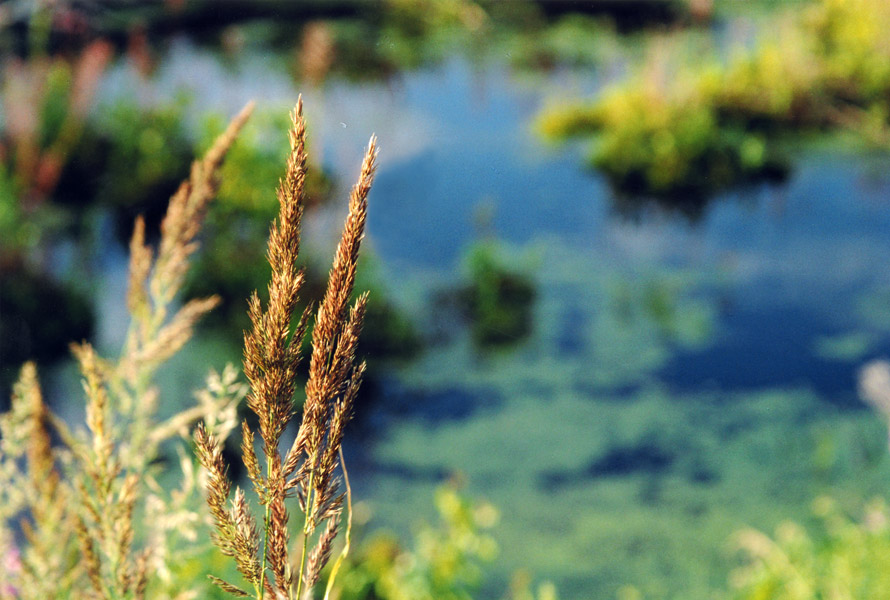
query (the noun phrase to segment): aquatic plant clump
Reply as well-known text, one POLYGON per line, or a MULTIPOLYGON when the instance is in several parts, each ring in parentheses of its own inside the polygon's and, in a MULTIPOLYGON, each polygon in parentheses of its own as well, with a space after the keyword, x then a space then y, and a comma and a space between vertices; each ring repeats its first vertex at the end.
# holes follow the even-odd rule
POLYGON ((780 143, 783 133, 804 129, 852 129, 869 143, 885 143, 889 138, 890 49, 881 33, 890 28, 890 6, 881 0, 821 0, 802 11, 784 16, 770 29, 770 37, 722 62, 715 59, 703 60, 699 51, 673 61, 677 48, 658 43, 641 73, 608 89, 596 100, 547 108, 538 119, 538 129, 545 138, 560 140, 570 137, 593 137, 589 160, 607 176, 618 191, 659 196, 706 195, 745 181, 782 175, 789 163, 780 143))

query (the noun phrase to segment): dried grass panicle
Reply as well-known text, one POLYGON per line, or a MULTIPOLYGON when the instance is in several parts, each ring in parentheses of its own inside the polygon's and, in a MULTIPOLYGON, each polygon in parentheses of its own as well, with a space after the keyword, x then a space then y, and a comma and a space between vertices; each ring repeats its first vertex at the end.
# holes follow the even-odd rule
MULTIPOLYGON (((13 538, 9 524, 18 519, 26 538, 20 552, 21 568, 10 574, 0 560, 0 581, 14 585, 17 600, 56 598, 143 598, 150 588, 157 597, 184 598, 191 592, 180 582, 171 582, 169 564, 184 536, 192 534, 199 517, 188 505, 196 497, 196 476, 191 461, 183 461, 184 488, 168 493, 156 482, 153 464, 162 442, 187 431, 202 417, 219 436, 225 436, 235 423, 235 406, 243 397, 233 368, 210 378, 197 403, 159 424, 153 417, 159 391, 152 383, 155 370, 186 343, 197 320, 217 302, 212 298, 189 302, 175 312, 170 309, 186 271, 209 202, 216 187, 216 175, 224 155, 251 110, 246 107, 202 159, 194 163, 189 178, 174 195, 163 223, 157 258, 146 242, 145 221, 137 218, 132 239, 127 304, 132 321, 122 353, 115 359, 103 359, 86 343, 71 346, 81 370, 86 398, 86 431, 75 434, 43 404, 34 364, 26 364, 16 387, 10 412, 0 416, 0 539, 5 549, 13 538), (150 514, 160 515, 143 539, 134 523, 150 514), (52 446, 49 426, 53 426, 62 446, 52 446)), ((255 533, 251 542, 250 521, 240 520, 235 530, 239 552, 257 545, 255 533)), ((243 505, 235 515, 246 514, 243 505)))
MULTIPOLYGON (((265 473, 254 446, 254 434, 245 421, 242 426, 242 460, 264 511, 262 549, 257 548, 260 565, 258 579, 239 568, 253 588, 253 599, 262 600, 265 594, 290 600, 307 597, 330 556, 343 498, 336 475, 342 438, 366 366, 355 362, 355 353, 367 303, 367 294, 362 294, 350 308, 359 250, 367 216, 367 198, 375 171, 377 148, 372 136, 357 183, 351 193, 347 218, 332 266, 325 295, 317 310, 312 337, 312 352, 302 420, 293 443, 283 457, 279 450, 280 440, 293 416, 301 345, 309 323, 310 309, 304 310, 295 327, 291 327, 305 275, 297 268, 306 173, 305 125, 300 98, 293 113, 289 157, 277 193, 280 211, 270 230, 267 258, 271 268, 268 305, 264 308, 255 292, 247 302, 252 329, 244 335, 244 371, 251 388, 246 401, 258 418, 265 473), (286 500, 296 494, 303 514, 301 549, 294 553, 289 547, 289 512, 286 500), (317 527, 327 521, 327 526, 319 536, 313 535, 317 527), (314 549, 309 553, 310 537, 315 539, 314 549)), ((226 555, 232 552, 231 530, 235 512, 225 516, 221 513, 231 486, 219 480, 225 476, 225 467, 218 462, 218 451, 200 426, 196 434, 197 451, 209 473, 207 498, 217 524, 216 541, 226 555)), ((221 589, 237 596, 251 596, 242 589, 214 577, 221 589)), ((239 506, 244 497, 236 495, 239 506)))
POLYGON ((248 477, 251 481, 261 504, 266 504, 267 501, 264 495, 267 483, 261 472, 257 455, 254 446, 254 434, 248 425, 245 420, 242 424, 242 440, 241 445, 242 459, 245 466, 248 477))
POLYGON ((376 142, 372 137, 358 183, 350 196, 349 212, 332 268, 327 291, 317 311, 306 406, 296 440, 283 458, 278 443, 295 413, 296 374, 302 341, 312 315, 308 309, 291 328, 304 275, 297 267, 306 171, 305 128, 300 101, 293 115, 290 157, 278 190, 279 216, 271 228, 268 257, 272 272, 266 309, 255 294, 248 303, 253 329, 245 335, 244 370, 250 386, 242 389, 233 370, 211 377, 197 404, 159 423, 154 416, 159 393, 152 380, 158 367, 185 344, 199 318, 217 303, 214 297, 189 302, 174 312, 173 301, 182 284, 210 200, 216 188, 216 173, 226 151, 251 110, 247 107, 201 159, 171 199, 156 252, 146 241, 145 221, 137 218, 131 243, 127 303, 131 322, 120 357, 103 360, 88 343, 71 346, 81 368, 87 401, 86 432, 73 434, 44 407, 33 364, 23 369, 10 412, 0 417, 0 540, 5 548, 11 537, 8 521, 23 514, 27 543, 21 554, 23 568, 13 575, 0 569, 0 577, 16 586, 18 600, 55 597, 143 599, 147 593, 174 598, 196 597, 171 579, 170 562, 176 558, 177 541, 194 534, 198 516, 187 507, 197 476, 190 461, 182 460, 183 488, 167 492, 157 483, 152 463, 162 444, 204 418, 194 437, 207 480, 207 499, 215 525, 215 541, 235 562, 254 594, 215 578, 221 589, 236 596, 301 598, 308 595, 330 555, 343 498, 336 473, 341 456, 340 445, 365 366, 355 362, 355 352, 368 298, 364 294, 349 308, 376 157, 376 142), (221 442, 236 423, 235 406, 244 395, 259 419, 264 461, 254 448, 254 433, 243 423, 243 461, 265 512, 260 529, 241 490, 232 491, 220 450, 221 442), (290 548, 288 500, 299 495, 303 509, 301 551, 290 548), (150 517, 156 530, 139 534, 135 522, 150 517), (65 445, 62 449, 50 445, 50 423, 65 445), (327 523, 319 536, 314 530, 327 523))
POLYGON ((265 570, 267 564, 275 579, 275 588, 279 594, 289 595, 292 581, 288 558, 288 512, 285 506, 286 489, 278 446, 280 438, 294 413, 293 398, 296 391, 296 371, 300 358, 300 346, 308 324, 308 313, 304 312, 294 332, 289 331, 305 276, 296 266, 300 243, 300 232, 304 202, 305 173, 307 158, 305 150, 305 126, 300 99, 293 113, 289 155, 285 175, 278 187, 279 215, 270 230, 267 256, 272 272, 268 288, 269 302, 264 312, 255 291, 248 303, 252 329, 244 335, 244 372, 252 388, 248 396, 248 406, 258 417, 266 464, 266 476, 262 475, 253 445, 253 434, 245 422, 243 426, 242 452, 244 464, 262 503, 266 506, 263 558, 263 568, 258 581, 252 581, 258 596, 265 585, 265 570))
POLYGON ((138 320, 143 321, 148 316, 149 302, 146 285, 152 266, 153 253, 150 247, 146 245, 145 234, 145 219, 140 215, 135 220, 133 233, 129 244, 130 256, 128 275, 127 296, 127 306, 130 313, 138 320))
POLYGON ((21 464, 30 448, 29 441, 32 437, 33 418, 32 409, 36 398, 42 397, 36 375, 36 368, 33 363, 27 363, 21 370, 19 378, 14 385, 10 410, 0 417, 0 516, 5 521, 13 517, 26 506, 29 500, 25 488, 33 481, 27 473, 21 471, 21 464))
POLYGON ((161 226, 162 237, 154 270, 149 281, 149 288, 153 301, 160 304, 169 303, 179 290, 189 266, 189 258, 197 248, 196 237, 202 227, 206 210, 218 187, 217 173, 225 155, 253 110, 254 104, 250 102, 231 122, 223 134, 218 137, 202 159, 194 162, 188 179, 182 183, 171 199, 168 209, 161 226))
POLYGON ((209 297, 190 300, 159 330, 134 353, 130 360, 137 364, 159 364, 165 362, 178 352, 192 336, 193 330, 199 320, 219 304, 220 299, 217 295, 209 297))
POLYGON ((85 523, 81 518, 77 518, 75 524, 75 529, 81 548, 81 555, 84 567, 90 583, 94 591, 98 594, 102 595, 104 594, 100 560, 97 554, 93 539, 85 523))
POLYGON ((155 494, 153 505, 178 509, 177 515, 168 515, 161 524, 167 536, 148 536, 156 545, 134 552, 133 516, 147 488, 158 490, 149 466, 164 441, 187 430, 190 424, 203 417, 213 421, 213 413, 234 415, 234 403, 239 399, 231 378, 219 383, 217 393, 206 392, 198 406, 186 409, 163 423, 156 423, 154 415, 158 392, 151 382, 158 367, 180 350, 189 339, 198 320, 219 302, 215 297, 192 300, 175 311, 171 309, 198 244, 196 240, 217 185, 217 175, 221 162, 252 110, 252 103, 241 111, 203 157, 193 163, 190 174, 172 197, 164 218, 156 255, 146 243, 144 220, 137 219, 130 247, 131 252, 127 302, 132 321, 121 357, 115 362, 101 361, 86 344, 77 351, 87 383, 89 399, 88 416, 95 451, 83 467, 91 477, 92 486, 80 486, 84 518, 82 523, 95 543, 104 588, 126 595, 144 594, 149 572, 169 572, 165 561, 172 556, 170 539, 177 538, 174 524, 193 521, 183 499, 165 501, 155 494), (117 405, 113 413, 108 410, 108 395, 114 396, 117 405))
POLYGON ((80 544, 86 574, 94 590, 103 598, 129 597, 147 585, 141 582, 147 575, 145 554, 134 554, 134 516, 147 474, 132 469, 115 444, 115 431, 111 416, 106 380, 109 376, 90 344, 71 347, 81 366, 87 398, 87 424, 90 431, 92 444, 82 443, 77 450, 83 476, 77 483, 77 508, 75 531, 80 544))
MULTIPOLYGON (((144 219, 137 219, 131 239, 127 302, 132 319, 118 371, 121 379, 117 392, 126 409, 134 414, 141 423, 136 429, 144 430, 154 411, 151 392, 145 382, 151 380, 157 367, 178 352, 190 337, 197 321, 219 303, 218 297, 192 300, 171 316, 171 306, 183 283, 191 257, 198 247, 196 239, 202 227, 208 206, 218 188, 217 175, 222 159, 253 110, 253 103, 249 103, 232 121, 223 134, 218 137, 203 158, 194 162, 188 179, 183 182, 172 197, 161 225, 161 236, 156 257, 146 241, 144 219)), ((140 436, 136 442, 144 441, 140 436)))
POLYGON ((279 483, 279 489, 273 490, 272 494, 273 498, 269 507, 270 517, 268 521, 267 544, 267 557, 269 566, 275 579, 275 586, 279 593, 289 596, 292 582, 292 573, 289 560, 288 543, 289 537, 287 528, 289 519, 289 515, 285 505, 283 489, 283 483, 279 483))
MULTIPOLYGON (((267 456, 277 455, 277 446, 281 435, 293 415, 293 397, 296 386, 294 375, 300 359, 300 347, 308 322, 308 313, 304 313, 295 331, 291 335, 290 328, 304 276, 296 265, 300 244, 300 233, 305 197, 304 189, 306 176, 305 125, 302 114, 302 100, 299 100, 292 116, 292 129, 290 133, 290 148, 285 175, 278 187, 279 214, 270 231, 267 256, 272 272, 268 288, 269 300, 265 313, 255 292, 250 299, 249 310, 252 326, 251 332, 245 333, 244 370, 252 389, 247 403, 259 419, 261 436, 267 456)), ((275 472, 270 472, 270 476, 280 476, 275 472)))
POLYGON ((195 433, 195 440, 197 448, 197 454, 202 465, 208 474, 208 479, 206 484, 207 502, 216 524, 216 542, 225 555, 234 556, 234 522, 227 510, 228 497, 231 489, 231 484, 227 474, 227 466, 222 456, 222 449, 212 435, 207 433, 203 423, 199 423, 195 433))
POLYGON ((237 597, 251 597, 249 593, 226 581, 212 575, 208 575, 209 579, 223 591, 237 597))
POLYGON ((71 350, 78 362, 83 376, 83 387, 87 399, 86 422, 91 434, 91 452, 87 454, 87 447, 82 447, 81 459, 83 460, 89 474, 98 489, 104 494, 114 476, 112 462, 113 444, 109 427, 109 408, 108 395, 105 386, 105 378, 101 371, 100 360, 91 345, 84 343, 79 345, 73 343, 71 350))
POLYGON ((256 522, 251 512, 246 499, 242 490, 238 488, 232 503, 231 517, 235 525, 235 538, 238 555, 250 558, 244 567, 247 572, 246 578, 250 581, 258 581, 260 566, 256 558, 259 548, 259 537, 256 522))
POLYGON ((350 196, 349 212, 341 239, 336 251, 324 299, 319 308, 313 333, 309 380, 306 387, 307 398, 301 431, 306 430, 307 455, 317 456, 325 430, 323 426, 331 407, 331 398, 340 391, 340 386, 345 381, 347 364, 350 364, 355 347, 354 342, 360 330, 363 310, 347 323, 346 312, 354 284, 359 246, 363 236, 367 213, 367 197, 374 174, 377 154, 376 139, 372 137, 362 167, 358 183, 354 187, 350 196))
POLYGON ((0 560, 0 580, 20 590, 28 590, 20 597, 53 597, 67 592, 71 584, 70 567, 76 548, 73 520, 66 508, 71 496, 70 488, 60 475, 67 456, 52 447, 50 432, 51 415, 45 404, 34 363, 25 363, 13 388, 11 411, 0 417, 0 558, 14 551, 11 545, 12 533, 6 527, 6 523, 16 522, 23 533, 26 544, 16 554, 21 567, 15 572, 8 572, 7 560, 0 560))
POLYGON ((304 585, 307 596, 317 582, 320 576, 322 568, 326 565, 330 558, 333 548, 333 543, 339 530, 339 522, 337 517, 335 515, 327 521, 325 529, 319 538, 317 545, 310 554, 304 576, 304 585))
MULTIPOLYGON (((55 464, 56 460, 52 448, 49 430, 49 412, 43 400, 43 396, 37 378, 36 366, 32 363, 26 363, 22 369, 20 383, 17 389, 21 401, 26 403, 29 414, 29 442, 26 448, 27 470, 34 488, 42 497, 54 497, 58 486, 59 475, 55 464)), ((42 514, 51 507, 41 506, 33 508, 42 514)))
POLYGON ((133 596, 134 600, 142 600, 145 598, 148 585, 148 572, 149 552, 143 552, 137 559, 133 587, 133 596))

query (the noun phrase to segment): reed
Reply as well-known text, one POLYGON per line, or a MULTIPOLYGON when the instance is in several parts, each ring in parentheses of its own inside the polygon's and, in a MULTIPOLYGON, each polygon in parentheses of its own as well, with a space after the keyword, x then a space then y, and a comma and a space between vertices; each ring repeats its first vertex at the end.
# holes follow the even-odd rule
POLYGON ((214 576, 214 581, 225 591, 239 597, 308 599, 330 557, 345 499, 336 472, 342 461, 341 442, 366 365, 356 360, 355 353, 367 303, 367 294, 361 294, 351 306, 358 255, 366 221, 367 200, 376 167, 377 143, 373 136, 366 151, 358 181, 351 191, 348 214, 329 275, 326 292, 315 314, 309 370, 301 421, 292 443, 285 453, 280 448, 283 434, 295 415, 295 397, 302 342, 310 322, 311 308, 304 310, 292 327, 304 274, 297 266, 306 174, 305 125, 300 99, 292 115, 290 154, 278 189, 279 215, 270 230, 267 258, 271 268, 268 303, 264 309, 255 291, 247 307, 253 328, 244 335, 244 372, 251 386, 246 402, 258 419, 262 453, 262 464, 254 446, 255 434, 246 421, 242 423, 242 460, 263 511, 260 527, 239 487, 230 500, 232 486, 218 440, 201 424, 194 435, 199 459, 208 473, 207 502, 216 525, 215 541, 222 553, 233 558, 240 574, 252 589, 252 593, 214 576), (295 496, 302 516, 299 541, 292 546, 288 526, 291 514, 287 500, 295 496))
POLYGON ((11 409, 0 420, 0 600, 197 598, 201 591, 174 576, 174 563, 186 556, 184 541, 197 541, 203 517, 195 511, 200 488, 206 488, 215 541, 253 589, 252 594, 218 578, 212 578, 226 593, 255 598, 309 598, 332 554, 345 498, 338 473, 346 477, 340 445, 366 365, 354 357, 367 303, 367 293, 352 301, 358 254, 365 227, 368 195, 376 166, 376 140, 372 137, 349 202, 349 211, 323 298, 316 310, 305 309, 293 325, 305 273, 297 267, 306 178, 305 123, 300 99, 293 113, 289 159, 278 189, 279 213, 271 228, 267 252, 271 271, 268 302, 264 307, 255 291, 247 304, 252 327, 244 336, 244 372, 249 385, 239 383, 234 367, 210 376, 196 403, 163 421, 157 417, 159 391, 153 382, 159 368, 185 346, 200 318, 219 303, 215 295, 176 304, 209 206, 218 188, 218 171, 230 146, 253 109, 249 104, 218 138, 171 198, 156 249, 147 243, 145 221, 137 219, 131 241, 127 301, 130 321, 122 350, 116 358, 104 358, 86 341, 71 347, 82 374, 86 403, 86 428, 75 431, 53 415, 44 403, 35 365, 26 363, 15 387, 11 409), (236 407, 243 398, 259 420, 260 454, 255 447, 255 431, 242 422, 242 458, 263 512, 259 526, 242 489, 232 490, 220 445, 237 425, 236 407), (157 482, 162 444, 178 436, 186 440, 199 420, 194 439, 203 473, 181 451, 182 489, 166 490, 157 482), (301 422, 291 443, 284 453, 279 446, 298 408, 294 401, 301 347, 314 312, 312 347, 301 422), (289 526, 293 497, 301 512, 299 540, 291 544, 289 526), (15 543, 16 529, 24 533, 25 543, 15 543))
POLYGON ((130 247, 129 286, 127 298, 130 320, 126 341, 118 358, 102 358, 88 342, 71 347, 80 368, 86 399, 86 430, 74 431, 49 411, 43 400, 35 365, 26 363, 16 384, 10 411, 0 417, 0 558, 0 599, 31 600, 54 598, 119 600, 149 597, 192 598, 197 594, 186 582, 172 580, 171 567, 183 535, 194 535, 200 517, 189 507, 197 477, 187 460, 181 460, 184 476, 182 490, 163 491, 156 478, 161 445, 178 435, 186 438, 195 420, 204 419, 220 439, 235 425, 235 407, 244 395, 232 369, 208 379, 207 389, 198 394, 199 403, 161 421, 156 414, 159 392, 153 382, 157 370, 186 344, 197 321, 219 301, 214 297, 192 300, 177 308, 176 297, 182 285, 209 204, 218 186, 217 174, 225 155, 253 108, 250 104, 236 117, 203 158, 193 163, 189 177, 172 197, 162 227, 157 253, 145 243, 145 222, 137 219, 130 247), (13 523, 24 535, 24 542, 16 544, 13 523), (143 534, 137 524, 151 521, 152 527, 143 534), (50 443, 55 436, 62 444, 50 443))

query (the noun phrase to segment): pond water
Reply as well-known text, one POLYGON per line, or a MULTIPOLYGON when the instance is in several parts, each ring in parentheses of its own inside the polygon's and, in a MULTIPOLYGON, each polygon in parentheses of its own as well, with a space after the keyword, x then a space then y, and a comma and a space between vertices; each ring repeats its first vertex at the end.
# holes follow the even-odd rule
MULTIPOLYGON (((490 355, 476 351, 460 334, 387 379, 368 445, 353 450, 364 468, 356 492, 372 504, 378 521, 398 525, 407 506, 422 506, 443 474, 460 471, 473 491, 500 506, 501 574, 521 566, 555 579, 566 598, 611 597, 622 583, 633 583, 653 597, 704 597, 706 588, 724 583, 728 535, 745 524, 771 528, 778 518, 805 513, 816 494, 868 494, 884 487, 887 469, 880 423, 861 407, 855 393, 855 372, 865 360, 888 352, 890 300, 890 182, 887 158, 803 151, 787 183, 737 191, 715 199, 694 223, 653 206, 623 216, 602 179, 581 168, 576 151, 549 152, 527 130, 544 94, 526 89, 495 65, 480 72, 456 61, 432 72, 407 76, 400 89, 373 100, 384 113, 402 115, 428 137, 425 147, 380 169, 370 224, 372 245, 396 276, 390 280, 406 303, 429 294, 430 284, 456 277, 463 249, 480 235, 472 216, 481 204, 491 216, 485 233, 498 237, 534 276, 538 292, 533 334, 511 351, 490 355)), ((550 81, 540 88, 559 95, 561 82, 550 81)))
MULTIPOLYGON (((381 139, 380 170, 372 192, 367 247, 376 257, 387 289, 401 309, 442 334, 414 360, 380 369, 347 453, 356 495, 372 513, 370 525, 408 533, 420 518, 433 519, 432 490, 457 473, 469 494, 498 506, 500 557, 491 568, 486 597, 498 597, 511 573, 520 568, 557 583, 561 599, 611 598, 622 585, 634 585, 648 597, 707 598, 709 589, 725 586, 731 533, 746 525, 772 529, 782 518, 806 516, 811 500, 824 492, 851 503, 886 489, 890 476, 883 426, 856 398, 856 371, 867 360, 890 353, 890 158, 802 148, 786 182, 733 191, 713 199, 693 218, 650 202, 631 207, 615 198, 604 179, 585 168, 576 147, 549 148, 532 133, 531 120, 549 99, 586 93, 602 85, 597 72, 555 72, 535 80, 518 76, 497 59, 480 65, 458 58, 378 84, 329 83, 323 88, 298 90, 279 64, 248 53, 231 63, 180 39, 172 44, 151 84, 138 84, 126 66, 117 67, 103 85, 106 100, 142 87, 147 103, 183 88, 193 90, 195 113, 215 109, 231 113, 249 98, 259 97, 262 109, 287 110, 302 90, 314 147, 338 179, 340 199, 357 169, 363 147, 372 131, 381 139), (495 239, 507 262, 533 279, 536 291, 531 334, 502 349, 484 350, 474 345, 467 329, 437 314, 436 294, 463 280, 468 249, 481 239, 495 239)), ((329 240, 345 205, 336 203, 309 222, 306 238, 329 240)), ((104 298, 123 293, 121 261, 109 260, 104 298)), ((112 345, 118 313, 103 310, 105 345, 112 345)), ((195 341, 202 372, 213 340, 195 341)))

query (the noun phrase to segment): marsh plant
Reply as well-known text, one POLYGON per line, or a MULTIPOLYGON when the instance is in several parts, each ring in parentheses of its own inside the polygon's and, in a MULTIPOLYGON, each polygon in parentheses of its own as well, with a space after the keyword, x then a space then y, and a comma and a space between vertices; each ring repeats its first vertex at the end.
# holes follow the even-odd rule
MULTIPOLYGON (((244 370, 251 387, 246 403, 258 418, 265 468, 264 474, 254 447, 254 433, 246 422, 242 423, 242 460, 264 511, 261 536, 243 493, 239 488, 229 504, 231 485, 217 440, 201 425, 195 435, 199 458, 209 473, 208 502, 216 524, 216 543, 224 554, 233 557, 242 576, 253 587, 253 597, 308 598, 331 554, 344 500, 335 471, 342 462, 341 441, 366 366, 355 362, 355 351, 366 308, 367 294, 361 295, 350 307, 359 249, 365 225, 368 194, 375 169, 376 145, 372 137, 350 200, 349 211, 323 299, 318 308, 312 336, 312 350, 302 420, 290 450, 280 454, 279 443, 295 412, 294 401, 302 342, 310 317, 310 309, 304 310, 295 327, 291 327, 304 275, 297 269, 306 167, 305 127, 299 102, 293 118, 287 171, 278 188, 279 215, 270 232, 268 257, 272 270, 268 304, 264 311, 255 292, 248 303, 252 329, 244 337, 244 370), (300 548, 293 553, 289 543, 287 499, 296 496, 303 518, 300 548), (310 550, 310 540, 315 533, 314 547, 310 550)), ((250 593, 218 578, 219 587, 237 596, 251 597, 250 593)))
POLYGON ((890 51, 884 33, 890 25, 890 4, 881 0, 819 0, 789 9, 757 42, 732 50, 724 60, 717 51, 708 59, 697 46, 686 47, 678 36, 658 39, 635 74, 608 87, 594 100, 550 106, 538 119, 538 129, 547 139, 590 138, 589 162, 603 172, 621 196, 653 196, 676 202, 700 201, 740 183, 783 178, 790 166, 788 134, 804 131, 847 131, 864 147, 885 148, 890 141, 890 106, 886 100, 890 84, 890 51))
MULTIPOLYGON (((349 211, 324 296, 317 309, 293 318, 304 275, 297 267, 306 174, 305 125, 299 100, 292 118, 289 159, 278 189, 279 214, 271 229, 267 253, 272 273, 265 308, 255 292, 247 304, 253 328, 244 335, 244 370, 249 386, 239 382, 234 367, 209 375, 205 389, 196 394, 198 402, 163 420, 158 416, 159 390, 154 382, 157 371, 187 343, 198 320, 219 303, 215 296, 177 302, 209 205, 218 188, 218 173, 225 155, 252 110, 251 104, 238 114, 172 196, 156 248, 146 243, 146 222, 137 218, 131 241, 127 303, 130 320, 123 349, 117 358, 104 358, 87 342, 71 346, 82 376, 86 400, 86 429, 74 430, 51 412, 43 399, 35 364, 25 364, 16 383, 10 411, 0 417, 0 600, 62 598, 85 599, 194 598, 208 595, 196 577, 181 577, 183 564, 199 555, 206 520, 215 526, 214 542, 224 554, 232 557, 248 588, 213 578, 224 591, 244 598, 309 598, 331 554, 347 498, 341 490, 339 471, 345 480, 340 444, 365 367, 354 356, 368 295, 352 300, 357 257, 364 230, 368 194, 375 169, 376 141, 372 138, 349 202, 349 211), (232 489, 220 446, 237 425, 236 408, 244 398, 258 420, 261 454, 255 450, 253 427, 241 423, 243 463, 258 498, 261 519, 254 518, 243 490, 232 489), (295 401, 302 340, 315 313, 302 422, 286 453, 278 449, 298 406, 295 401), (183 481, 178 489, 159 482, 170 448, 178 450, 183 481), (293 503, 301 512, 299 537, 292 544, 288 526, 293 503), (203 471, 183 449, 193 436, 203 471), (197 507, 205 494, 210 513, 197 507)), ((336 560, 325 594, 329 594, 341 559, 336 560)), ((346 543, 341 558, 348 548, 351 513, 346 514, 346 543)))
POLYGON ((168 493, 157 482, 159 471, 155 462, 165 441, 185 433, 196 419, 206 417, 222 432, 231 429, 240 394, 232 372, 211 376, 206 393, 199 395, 199 404, 163 421, 157 418, 158 390, 152 381, 159 368, 186 344, 198 319, 218 302, 214 297, 193 300, 177 308, 175 299, 186 272, 206 210, 216 188, 216 173, 226 152, 250 112, 250 106, 240 113, 202 159, 193 163, 190 174, 171 199, 156 252, 145 244, 145 224, 138 218, 132 235, 127 300, 130 322, 121 355, 115 359, 102 359, 88 342, 71 346, 82 373, 86 401, 86 431, 73 431, 46 409, 34 364, 26 364, 15 387, 11 409, 0 421, 0 553, 17 559, 0 564, 0 598, 142 598, 150 590, 174 597, 189 597, 170 576, 174 553, 183 539, 193 536, 199 517, 187 507, 196 483, 191 461, 183 457, 183 488, 168 493), (136 538, 136 525, 142 520, 153 523, 151 530, 136 538), (13 520, 24 540, 15 544, 13 520), (62 444, 51 443, 55 435, 62 444))

